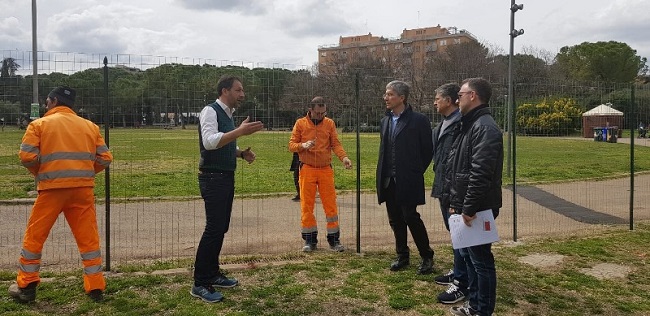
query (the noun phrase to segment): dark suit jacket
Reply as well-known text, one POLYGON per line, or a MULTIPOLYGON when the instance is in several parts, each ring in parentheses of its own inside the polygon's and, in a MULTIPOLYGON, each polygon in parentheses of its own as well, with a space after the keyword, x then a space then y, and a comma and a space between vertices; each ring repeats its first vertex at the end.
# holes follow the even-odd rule
MULTIPOLYGON (((405 110, 397 121, 395 135, 396 193, 397 204, 406 205, 420 205, 425 204, 424 175, 432 159, 433 151, 431 123, 425 115, 413 111, 410 105, 407 105, 405 110)), ((382 173, 385 154, 385 143, 389 140, 390 120, 390 111, 381 121, 381 130, 379 156, 376 174, 376 184, 379 205, 386 201, 385 190, 382 185, 383 177, 382 173)))

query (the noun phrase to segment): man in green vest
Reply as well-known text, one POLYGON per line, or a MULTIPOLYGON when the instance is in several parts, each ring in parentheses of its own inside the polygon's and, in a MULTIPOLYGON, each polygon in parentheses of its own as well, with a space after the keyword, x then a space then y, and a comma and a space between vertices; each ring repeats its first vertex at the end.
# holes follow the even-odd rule
POLYGON ((236 279, 226 277, 220 270, 219 263, 219 255, 222 247, 225 234, 228 230, 231 216, 234 193, 234 174, 238 157, 251 164, 255 159, 255 153, 248 147, 245 151, 238 148, 236 141, 238 137, 252 134, 263 129, 263 123, 259 121, 251 122, 249 116, 236 128, 233 119, 233 112, 239 107, 245 96, 242 82, 239 78, 232 76, 222 76, 217 83, 218 99, 214 102, 204 107, 199 116, 199 144, 200 150, 199 173, 198 178, 201 195, 204 200, 206 216, 206 225, 197 249, 194 267, 194 284, 190 292, 191 295, 211 303, 223 300, 223 295, 214 288, 230 288, 239 284, 236 279))

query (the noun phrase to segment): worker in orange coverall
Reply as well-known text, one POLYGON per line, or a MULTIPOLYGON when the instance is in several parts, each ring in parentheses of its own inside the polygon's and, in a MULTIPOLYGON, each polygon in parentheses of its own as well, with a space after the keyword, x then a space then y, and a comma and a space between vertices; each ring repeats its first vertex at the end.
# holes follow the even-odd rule
POLYGON ((311 102, 307 115, 297 120, 293 128, 289 144, 289 151, 298 153, 301 163, 299 179, 300 192, 302 237, 305 242, 303 252, 310 252, 316 250, 318 230, 314 210, 316 192, 317 188, 325 212, 327 224, 327 240, 332 251, 341 252, 346 248, 340 243, 340 232, 334 180, 334 172, 331 165, 333 151, 343 163, 346 169, 351 169, 352 163, 348 157, 339 139, 334 121, 326 116, 327 107, 322 97, 316 96, 311 102))
POLYGON ((56 87, 48 96, 46 100, 47 113, 43 117, 30 123, 23 137, 19 153, 19 157, 22 163, 35 177, 38 193, 29 218, 23 241, 16 284, 9 286, 9 294, 17 300, 24 303, 34 301, 36 297, 36 288, 40 281, 39 273, 42 249, 51 229, 62 211, 75 238, 82 259, 84 287, 85 292, 93 301, 101 301, 106 286, 103 274, 94 196, 95 175, 109 166, 113 158, 96 124, 77 115, 72 109, 75 99, 75 90, 65 87, 56 87))

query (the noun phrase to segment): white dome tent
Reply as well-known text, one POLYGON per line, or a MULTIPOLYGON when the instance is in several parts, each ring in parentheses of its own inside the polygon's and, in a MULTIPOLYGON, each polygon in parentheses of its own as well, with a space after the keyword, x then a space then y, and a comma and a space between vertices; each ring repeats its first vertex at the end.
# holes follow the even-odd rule
POLYGON ((602 104, 582 114, 583 137, 588 138, 594 137, 594 128, 603 127, 615 127, 620 130, 622 129, 624 113, 613 108, 611 102, 606 104, 602 104))

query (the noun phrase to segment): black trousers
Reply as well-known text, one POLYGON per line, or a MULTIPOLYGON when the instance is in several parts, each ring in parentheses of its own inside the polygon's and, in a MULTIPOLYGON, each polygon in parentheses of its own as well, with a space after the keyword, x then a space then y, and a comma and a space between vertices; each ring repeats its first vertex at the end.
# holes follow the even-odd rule
POLYGON ((419 214, 416 209, 418 205, 401 205, 396 202, 395 193, 395 183, 392 179, 386 189, 386 205, 389 222, 394 234, 396 251, 398 258, 404 259, 409 257, 409 248, 407 244, 407 227, 410 231, 412 237, 418 249, 420 257, 430 259, 434 257, 434 252, 430 245, 427 230, 419 214))
POLYGON ((231 217, 234 194, 234 173, 210 173, 210 174, 199 174, 199 185, 202 197, 204 199, 206 219, 206 225, 197 249, 194 267, 194 281, 196 286, 205 286, 213 284, 216 279, 220 276, 219 256, 222 248, 225 234, 228 230, 231 217))

